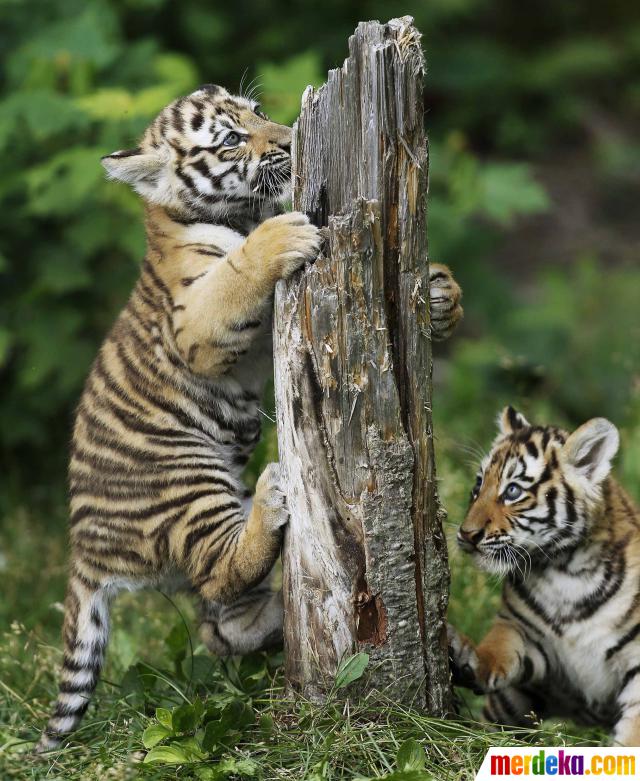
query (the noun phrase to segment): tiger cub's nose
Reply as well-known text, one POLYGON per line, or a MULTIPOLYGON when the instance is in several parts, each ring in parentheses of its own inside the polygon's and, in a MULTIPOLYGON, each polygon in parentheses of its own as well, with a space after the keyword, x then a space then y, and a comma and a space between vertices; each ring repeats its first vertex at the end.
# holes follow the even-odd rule
POLYGON ((469 531, 465 530, 461 527, 458 531, 457 536, 457 542, 462 549, 468 551, 475 549, 484 536, 484 529, 474 529, 469 531))

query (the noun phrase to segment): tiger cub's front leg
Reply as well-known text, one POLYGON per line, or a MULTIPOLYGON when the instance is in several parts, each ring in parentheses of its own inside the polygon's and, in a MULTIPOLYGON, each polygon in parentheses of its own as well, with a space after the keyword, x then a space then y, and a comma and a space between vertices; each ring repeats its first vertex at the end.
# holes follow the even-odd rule
POLYGON ((499 691, 515 686, 538 683, 543 680, 546 674, 546 662, 538 648, 531 644, 519 628, 509 621, 498 619, 481 642, 476 647, 471 640, 460 633, 452 626, 448 627, 449 646, 454 672, 454 683, 475 688, 487 693, 499 691))
POLYGON ((277 281, 288 277, 306 262, 315 259, 319 251, 320 237, 318 229, 302 213, 292 212, 267 219, 251 232, 243 242, 225 255, 214 261, 206 271, 192 280, 178 282, 173 295, 173 330, 176 347, 192 372, 214 377, 226 373, 248 349, 254 337, 268 318, 272 295, 277 281))
POLYGON ((229 503, 230 512, 225 521, 221 520, 200 530, 187 522, 185 538, 179 541, 179 547, 186 557, 184 563, 192 581, 204 601, 231 605, 241 596, 265 579, 271 570, 280 552, 283 528, 287 524, 289 516, 285 495, 281 487, 279 463, 270 463, 263 471, 257 483, 252 508, 245 521, 229 503))

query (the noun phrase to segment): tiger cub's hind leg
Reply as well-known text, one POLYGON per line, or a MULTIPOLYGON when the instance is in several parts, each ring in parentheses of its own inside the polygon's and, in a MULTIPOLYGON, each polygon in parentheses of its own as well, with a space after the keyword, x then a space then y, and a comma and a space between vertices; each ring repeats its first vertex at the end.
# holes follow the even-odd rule
POLYGON ((228 606, 215 602, 202 602, 200 634, 202 640, 210 651, 219 656, 237 655, 280 647, 283 639, 283 608, 281 591, 272 591, 269 577, 228 606))
POLYGON ((65 615, 63 627, 64 654, 60 676, 59 692, 52 715, 35 749, 38 754, 56 749, 64 738, 76 729, 86 711, 97 684, 104 659, 109 633, 109 605, 112 595, 110 589, 99 586, 92 587, 87 580, 72 574, 70 578, 65 603, 65 615))

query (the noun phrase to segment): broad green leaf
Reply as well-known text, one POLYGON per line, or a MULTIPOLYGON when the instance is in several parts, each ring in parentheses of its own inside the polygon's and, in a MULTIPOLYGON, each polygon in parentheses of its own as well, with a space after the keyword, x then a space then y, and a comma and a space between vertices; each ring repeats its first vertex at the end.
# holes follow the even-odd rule
POLYGON ((414 770, 422 770, 425 768, 426 760, 425 752, 423 746, 416 740, 412 738, 405 741, 400 747, 398 751, 396 764, 399 770, 403 771, 414 770))
POLYGON ((145 748, 150 749, 157 745, 161 741, 174 734, 172 730, 160 724, 153 724, 145 729, 142 736, 142 741, 145 748))
MULTIPOLYGON (((224 707, 219 716, 207 721, 202 742, 203 749, 208 752, 212 752, 216 747, 227 744, 255 723, 255 714, 250 705, 239 700, 235 700, 224 707)), ((205 721, 215 714, 208 710, 205 721)))
POLYGON ((149 751, 144 760, 144 763, 151 763, 156 762, 162 764, 183 764, 188 762, 189 760, 185 751, 179 744, 172 744, 169 746, 156 746, 149 751))
POLYGON ((203 710, 201 701, 197 700, 198 705, 186 703, 176 708, 172 711, 172 725, 175 732, 191 732, 196 729, 201 719, 203 710))
POLYGON ((363 652, 360 652, 342 661, 336 674, 335 684, 337 689, 344 688, 360 678, 364 672, 369 662, 369 655, 363 652))
POLYGON ((155 712, 155 716, 157 720, 161 725, 170 730, 173 730, 173 724, 171 711, 165 708, 157 708, 155 712))
POLYGON ((240 700, 235 700, 223 709, 222 719, 236 729, 242 731, 255 723, 255 713, 252 707, 247 703, 240 700))
POLYGON ((205 727, 204 733, 201 742, 202 747, 205 752, 211 753, 219 747, 229 735, 229 731, 228 726, 220 722, 220 720, 214 720, 208 722, 205 727))
POLYGON ((182 670, 185 677, 193 684, 209 684, 214 680, 214 676, 219 668, 219 661, 217 657, 209 654, 197 654, 190 658, 188 657, 182 661, 182 670))
POLYGON ((252 778, 258 775, 259 770, 259 766, 254 760, 244 757, 240 758, 230 757, 226 757, 220 761, 218 767, 221 772, 227 775, 239 776, 245 778, 247 777, 252 778))

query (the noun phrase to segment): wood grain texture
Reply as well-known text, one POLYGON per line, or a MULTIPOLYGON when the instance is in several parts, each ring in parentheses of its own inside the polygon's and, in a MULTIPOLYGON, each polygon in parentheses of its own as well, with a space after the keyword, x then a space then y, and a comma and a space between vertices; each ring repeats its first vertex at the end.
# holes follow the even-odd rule
POLYGON ((320 697, 332 681, 341 657, 363 649, 372 654, 368 682, 398 699, 415 702, 437 716, 451 710, 445 624, 449 574, 436 494, 431 425, 431 361, 426 234, 427 146, 423 123, 422 84, 424 63, 419 34, 408 17, 386 23, 362 22, 349 42, 349 57, 318 91, 307 88, 293 136, 294 206, 328 229, 325 251, 315 264, 277 288, 274 325, 275 378, 280 457, 291 516, 284 552, 286 675, 292 687, 311 697, 320 697))

